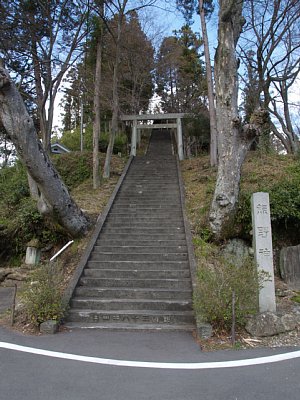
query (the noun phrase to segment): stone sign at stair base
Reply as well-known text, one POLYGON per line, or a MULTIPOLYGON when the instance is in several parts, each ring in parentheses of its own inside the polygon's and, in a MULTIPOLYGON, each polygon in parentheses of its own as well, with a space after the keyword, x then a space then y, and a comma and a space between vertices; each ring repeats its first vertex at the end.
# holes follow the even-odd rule
POLYGON ((267 274, 266 279, 259 293, 259 312, 276 312, 275 288, 274 279, 273 257, 272 240, 271 223, 270 214, 269 197, 268 193, 259 192, 253 194, 251 199, 252 209, 253 240, 253 244, 255 260, 257 265, 258 271, 267 274))
POLYGON ((124 322, 145 323, 168 324, 175 324, 174 318, 170 315, 171 316, 160 316, 140 315, 142 316, 134 315, 125 315, 117 314, 113 315, 101 314, 93 314, 92 316, 92 320, 94 323, 105 322, 124 322))

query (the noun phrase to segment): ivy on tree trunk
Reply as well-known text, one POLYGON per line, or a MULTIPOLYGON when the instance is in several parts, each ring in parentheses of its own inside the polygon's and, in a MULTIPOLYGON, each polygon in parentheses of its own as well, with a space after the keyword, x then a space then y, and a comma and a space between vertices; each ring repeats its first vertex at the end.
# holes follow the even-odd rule
POLYGON ((245 158, 247 152, 252 142, 259 131, 258 126, 248 124, 243 126, 238 114, 238 62, 236 58, 236 46, 244 23, 244 19, 242 15, 243 5, 243 1, 224 0, 220 0, 218 35, 218 45, 215 57, 216 112, 217 116, 218 144, 219 161, 218 168, 217 181, 210 212, 210 225, 213 233, 216 239, 221 239, 226 237, 227 231, 233 219, 236 205, 238 199, 241 169, 242 164, 245 158))

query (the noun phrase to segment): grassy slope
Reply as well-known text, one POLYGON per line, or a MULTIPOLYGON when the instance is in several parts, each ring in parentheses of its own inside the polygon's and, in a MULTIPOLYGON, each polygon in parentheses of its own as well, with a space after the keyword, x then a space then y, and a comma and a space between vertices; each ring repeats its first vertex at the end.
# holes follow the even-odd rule
MULTIPOLYGON (((242 169, 240 199, 236 223, 231 230, 231 237, 241 237, 251 242, 250 232, 251 228, 251 214, 249 200, 252 192, 265 191, 270 192, 271 214, 273 210, 273 239, 276 252, 284 245, 294 245, 300 243, 300 238, 296 224, 300 215, 300 201, 299 196, 290 197, 288 190, 293 187, 300 193, 300 178, 299 174, 300 166, 299 160, 289 156, 270 155, 257 152, 250 152, 247 157, 242 169), (289 212, 293 215, 293 219, 289 217, 289 212)), ((216 176, 216 170, 210 167, 208 155, 203 157, 182 161, 182 170, 186 193, 186 205, 188 217, 191 223, 195 243, 206 241, 209 237, 208 222, 208 214, 213 194, 216 176)))

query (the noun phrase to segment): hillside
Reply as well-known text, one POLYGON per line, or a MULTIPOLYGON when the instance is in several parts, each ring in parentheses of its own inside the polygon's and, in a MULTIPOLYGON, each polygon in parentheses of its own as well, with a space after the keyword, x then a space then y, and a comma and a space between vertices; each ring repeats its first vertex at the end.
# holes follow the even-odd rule
MULTIPOLYGON (((45 250, 42 254, 42 258, 50 258, 56 248, 60 248, 69 238, 62 229, 51 221, 40 216, 36 209, 34 202, 30 199, 26 173, 21 164, 17 162, 14 166, 0 170, 0 189, 1 193, 0 204, 0 267, 17 267, 21 265, 25 254, 26 243, 34 238, 39 240, 41 247, 45 250)), ((60 175, 70 191, 72 196, 93 222, 106 204, 123 169, 127 159, 113 155, 111 179, 103 181, 99 190, 92 190, 92 152, 73 152, 64 155, 54 156, 53 161, 60 175)), ((101 163, 104 164, 105 154, 101 154, 101 163)))
MULTIPOLYGON (((294 245, 299 244, 300 238, 299 230, 300 226, 300 159, 290 156, 282 156, 274 154, 265 154, 258 152, 249 152, 242 169, 240 196, 234 225, 228 228, 228 238, 241 238, 251 243, 251 217, 250 198, 252 193, 261 191, 270 193, 270 201, 273 236, 275 251, 278 252, 283 245, 294 245)), ((209 240, 208 215, 213 194, 216 176, 216 171, 210 167, 208 155, 183 161, 182 168, 186 192, 186 207, 195 237, 199 237, 204 240, 209 240)))
MULTIPOLYGON (((273 240, 276 266, 276 272, 278 268, 278 255, 282 246, 299 244, 300 210, 300 160, 288 156, 268 155, 257 152, 250 152, 243 166, 240 199, 235 224, 228 229, 228 238, 239 238, 251 245, 251 230, 250 199, 251 193, 258 191, 268 191, 270 194, 272 217, 273 240)), ((29 197, 24 170, 17 164, 9 172, 1 171, 1 188, 2 192, 0 220, 1 250, 2 259, 0 266, 0 272, 10 267, 10 271, 17 272, 24 280, 29 271, 22 268, 26 244, 32 237, 37 237, 43 245, 42 260, 46 261, 70 239, 57 227, 44 220, 36 213, 29 197), (15 218, 9 218, 13 214, 15 218)), ((208 224, 208 215, 215 184, 216 170, 210 167, 208 155, 183 161, 181 165, 186 195, 186 207, 192 230, 195 251, 199 266, 214 263, 222 246, 212 244, 208 224)), ((102 182, 101 188, 97 191, 92 190, 91 170, 92 156, 88 153, 73 153, 56 157, 55 162, 57 167, 70 190, 75 200, 94 222, 107 202, 127 160, 114 155, 112 167, 112 176, 110 180, 102 182)), ((63 275, 61 290, 66 285, 76 267, 89 237, 74 242, 60 258, 63 275)), ((10 286, 15 283, 18 275, 13 274, 0 285, 10 286)), ((22 330, 26 319, 20 314, 17 324, 22 330)), ((281 281, 277 278, 277 286, 281 288, 281 281)))

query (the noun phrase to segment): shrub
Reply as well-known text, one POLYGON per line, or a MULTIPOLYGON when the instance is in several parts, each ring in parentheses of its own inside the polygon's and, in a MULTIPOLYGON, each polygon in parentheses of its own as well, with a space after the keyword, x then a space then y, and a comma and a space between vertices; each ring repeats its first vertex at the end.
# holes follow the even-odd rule
POLYGON ((41 266, 32 272, 30 279, 25 286, 23 294, 24 308, 25 313, 29 321, 36 326, 47 320, 54 320, 59 321, 63 316, 65 308, 63 304, 60 289, 60 285, 62 281, 62 273, 60 265, 57 263, 50 263, 41 266))
POLYGON ((300 163, 296 161, 293 165, 286 168, 285 172, 280 179, 271 182, 265 181, 262 183, 258 183, 256 187, 251 192, 248 190, 241 191, 239 199, 235 221, 237 225, 241 227, 241 235, 248 237, 252 227, 251 216, 251 196, 252 192, 268 192, 270 197, 270 207, 273 232, 275 237, 281 232, 290 230, 294 231, 300 228, 300 163))
POLYGON ((247 316, 256 313, 258 308, 258 295, 259 287, 262 282, 262 277, 258 277, 257 271, 251 258, 247 258, 241 267, 238 267, 226 260, 215 259, 213 264, 202 265, 198 268, 197 275, 197 284, 194 296, 194 307, 198 318, 212 324, 215 329, 219 331, 224 330, 229 331, 232 325, 232 301, 233 291, 235 294, 235 320, 236 326, 241 327, 245 324, 247 316))
POLYGON ((67 154, 58 155, 54 157, 54 163, 62 179, 68 188, 72 189, 92 176, 92 154, 89 152, 72 152, 67 154))
MULTIPOLYGON (((65 131, 62 137, 57 140, 72 151, 80 151, 80 128, 70 131, 65 131)), ((119 152, 125 154, 127 150, 127 136, 123 133, 119 133, 116 135, 113 152, 116 154, 119 152)), ((84 142, 84 147, 83 145, 85 151, 92 151, 93 147, 93 129, 90 123, 86 128, 83 138, 84 142)), ((99 140, 99 151, 106 152, 107 147, 109 142, 109 133, 105 132, 101 132, 99 140)))
POLYGON ((27 181, 27 177, 25 169, 18 160, 15 165, 1 169, 0 170, 0 191, 1 195, 0 202, 1 207, 12 208, 19 203, 19 201, 25 197, 29 197, 29 190, 27 181))

